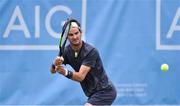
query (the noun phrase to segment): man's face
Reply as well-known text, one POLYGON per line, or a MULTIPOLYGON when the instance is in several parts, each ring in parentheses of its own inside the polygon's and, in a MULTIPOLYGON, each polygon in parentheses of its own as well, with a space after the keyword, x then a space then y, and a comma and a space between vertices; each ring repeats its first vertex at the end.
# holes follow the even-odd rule
POLYGON ((75 46, 78 46, 81 42, 81 37, 82 33, 80 31, 77 27, 72 27, 69 32, 68 37, 68 39, 70 43, 71 44, 75 46))

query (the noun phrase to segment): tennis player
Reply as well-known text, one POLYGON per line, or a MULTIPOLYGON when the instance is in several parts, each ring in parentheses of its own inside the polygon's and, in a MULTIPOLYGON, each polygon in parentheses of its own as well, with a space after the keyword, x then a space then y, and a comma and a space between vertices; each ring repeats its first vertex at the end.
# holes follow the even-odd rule
POLYGON ((82 32, 80 24, 77 20, 73 19, 71 21, 71 27, 68 36, 69 43, 70 44, 65 47, 64 55, 60 57, 55 58, 55 71, 59 73, 72 80, 79 82, 85 94, 88 98, 87 103, 86 101, 85 106, 102 105, 111 105, 115 99, 116 97, 116 90, 114 86, 108 77, 103 66, 100 56, 97 49, 89 44, 85 42, 81 39, 82 35, 82 32), (75 71, 70 71, 63 67, 62 64, 67 64, 71 65, 74 70, 75 71))

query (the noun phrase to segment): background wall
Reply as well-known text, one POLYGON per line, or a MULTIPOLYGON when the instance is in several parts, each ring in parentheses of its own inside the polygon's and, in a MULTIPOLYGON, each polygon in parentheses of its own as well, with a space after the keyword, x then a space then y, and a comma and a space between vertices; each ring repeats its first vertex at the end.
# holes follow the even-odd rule
POLYGON ((132 104, 137 105, 141 104, 156 105, 166 105, 180 104, 179 93, 180 87, 178 83, 180 79, 180 64, 179 54, 180 46, 180 0, 42 0, 1 0, 0 5, 0 105, 56 105, 83 105, 86 101, 87 97, 83 93, 79 84, 64 77, 58 74, 52 75, 49 70, 50 65, 58 53, 59 32, 61 32, 62 23, 66 18, 71 17, 78 19, 81 22, 85 41, 97 47, 103 60, 106 71, 108 75, 115 85, 117 89, 118 93, 117 99, 115 100, 114 105, 127 105, 132 104), (161 71, 160 66, 164 63, 169 64, 170 69, 166 72, 161 71))

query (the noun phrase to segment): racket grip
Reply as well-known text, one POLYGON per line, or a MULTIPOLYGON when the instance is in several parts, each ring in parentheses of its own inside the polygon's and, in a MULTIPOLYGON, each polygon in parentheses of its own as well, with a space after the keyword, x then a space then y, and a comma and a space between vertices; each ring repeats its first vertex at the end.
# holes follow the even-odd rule
POLYGON ((52 74, 56 73, 55 69, 55 65, 53 64, 52 63, 50 70, 52 74))

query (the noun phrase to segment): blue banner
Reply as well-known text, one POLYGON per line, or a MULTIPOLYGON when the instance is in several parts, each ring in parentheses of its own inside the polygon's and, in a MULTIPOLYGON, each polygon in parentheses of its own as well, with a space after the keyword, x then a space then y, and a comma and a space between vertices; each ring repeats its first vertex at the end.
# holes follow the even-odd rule
MULTIPOLYGON (((95 46, 99 51, 102 58, 105 69, 109 77, 115 85, 118 93, 113 105, 180 105, 179 92, 180 87, 178 83, 180 72, 180 61, 179 57, 180 43, 180 0, 43 0, 1 0, 0 5, 0 75, 0 105, 84 105, 87 99, 82 90, 79 83, 68 79, 59 74, 50 74, 50 68, 51 64, 58 53, 58 44, 62 26, 67 18, 74 18, 79 20, 82 26, 83 36, 83 40, 95 46), (161 65, 165 63, 169 65, 169 70, 165 71, 161 70, 161 65)), ((74 70, 69 66, 66 67, 70 68, 74 70)))

